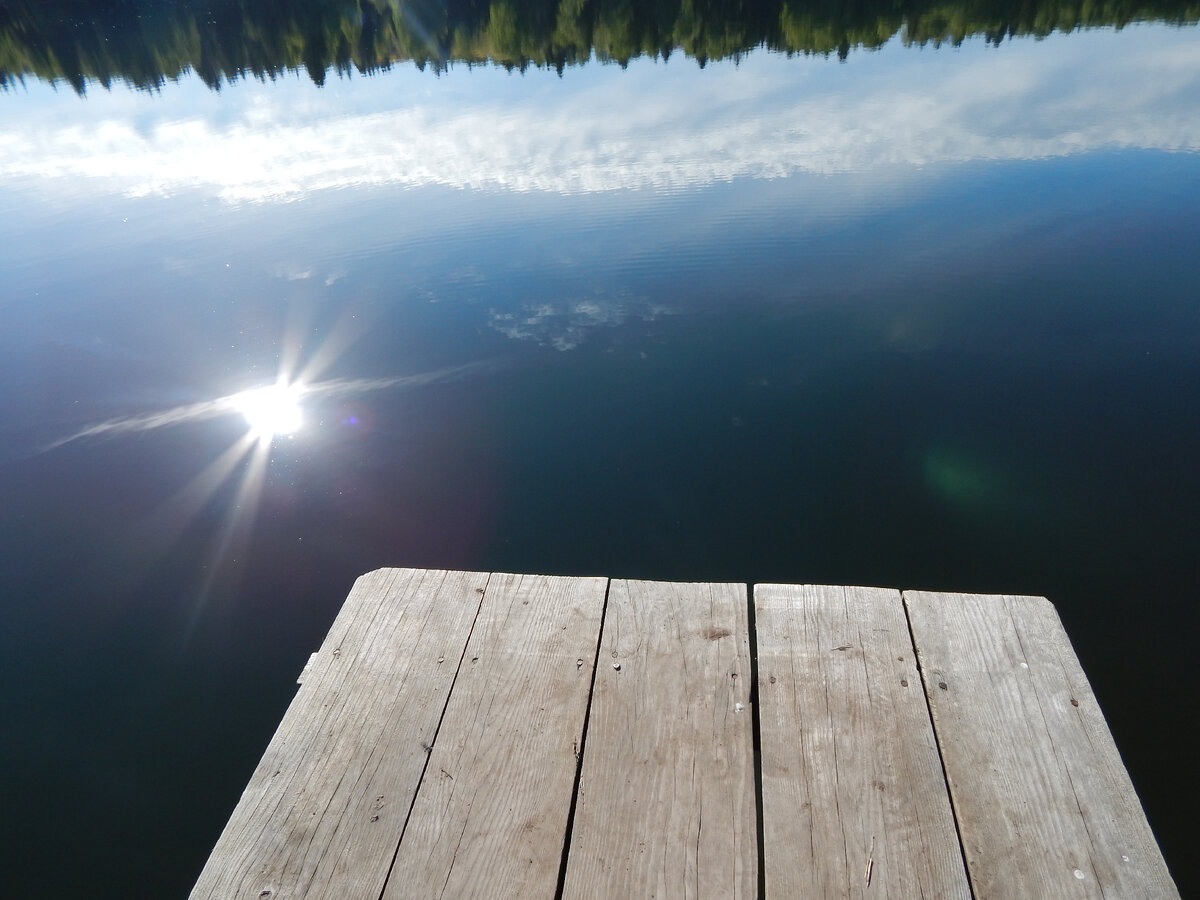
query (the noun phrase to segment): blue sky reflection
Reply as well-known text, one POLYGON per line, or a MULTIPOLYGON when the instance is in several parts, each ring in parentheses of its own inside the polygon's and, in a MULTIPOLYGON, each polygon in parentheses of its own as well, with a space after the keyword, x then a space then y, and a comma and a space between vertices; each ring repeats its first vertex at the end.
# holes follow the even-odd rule
POLYGON ((218 99, 195 78, 156 95, 124 89, 91 91, 86 99, 39 84, 0 99, 8 120, 0 141, 0 183, 36 179, 44 190, 116 192, 127 196, 170 195, 193 190, 233 203, 296 199, 320 190, 368 185, 427 186, 572 193, 636 188, 689 189, 742 177, 777 178, 800 172, 827 174, 884 170, 969 161, 1051 158, 1112 149, 1200 150, 1200 46, 1195 30, 1139 24, 1119 33, 1103 30, 1012 41, 993 48, 977 38, 956 49, 906 48, 896 40, 877 53, 860 53, 847 63, 817 58, 788 58, 765 52, 699 69, 691 60, 635 60, 628 69, 596 64, 558 75, 540 70, 516 76, 497 69, 452 70, 440 77, 406 68, 372 77, 333 81, 318 92, 298 77, 267 84, 244 82, 228 86, 218 99))

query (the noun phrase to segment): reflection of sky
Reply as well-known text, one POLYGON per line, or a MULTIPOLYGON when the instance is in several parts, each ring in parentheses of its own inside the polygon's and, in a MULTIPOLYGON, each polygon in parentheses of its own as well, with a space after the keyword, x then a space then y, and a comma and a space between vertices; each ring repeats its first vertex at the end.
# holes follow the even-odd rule
POLYGON ((195 78, 152 95, 124 89, 91 91, 86 100, 37 84, 0 98, 6 125, 0 136, 0 181, 39 179, 77 190, 82 180, 129 195, 170 194, 192 188, 233 201, 293 198, 321 189, 365 184, 440 185, 573 192, 639 187, 686 188, 742 177, 773 178, 797 172, 834 173, 960 161, 1046 158, 1114 148, 1200 150, 1200 44, 1196 30, 1139 25, 1118 33, 1106 30, 1007 42, 997 49, 974 39, 959 49, 905 48, 895 42, 877 53, 857 53, 847 62, 759 53, 701 70, 691 60, 635 61, 627 70, 597 64, 567 71, 561 81, 553 72, 453 71, 440 77, 407 68, 367 78, 333 81, 317 92, 300 76, 274 83, 239 83, 214 95, 195 78))
POLYGON ((1196 829, 1177 797, 1195 735, 1162 741, 1198 688, 1190 637, 1199 492, 1200 326, 1195 287, 1200 280, 1200 30, 1141 27, 952 49, 890 47, 838 61, 753 54, 739 66, 676 60, 512 75, 484 68, 436 76, 408 69, 314 87, 304 75, 210 91, 194 78, 155 94, 95 89, 84 99, 37 84, 0 96, 0 385, 0 618, 17 608, 34 626, 0 622, 19 714, 3 719, 21 746, 4 770, 35 773, 8 819, 22 824, 15 853, 39 886, 64 833, 43 786, 73 779, 72 844, 95 855, 65 874, 78 896, 137 896, 148 870, 178 896, 203 859, 294 688, 293 679, 355 576, 378 565, 624 574, 659 578, 895 584, 1053 595, 1125 726, 1136 781, 1182 860, 1196 829), (231 395, 295 371, 306 376, 305 428, 254 461, 231 395), (167 796, 193 830, 155 828, 167 796), (274 678, 280 706, 267 713, 253 694, 274 678), (180 770, 220 790, 175 791, 180 770), (1158 706, 1147 702, 1144 684, 1163 685, 1158 706))

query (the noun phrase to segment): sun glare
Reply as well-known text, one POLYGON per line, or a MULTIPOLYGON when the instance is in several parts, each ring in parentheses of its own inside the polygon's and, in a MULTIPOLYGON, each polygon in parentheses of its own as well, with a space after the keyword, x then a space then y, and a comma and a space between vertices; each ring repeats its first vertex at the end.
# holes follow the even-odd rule
POLYGON ((301 390, 298 385, 277 384, 272 386, 243 392, 234 397, 234 405, 245 418, 253 435, 261 439, 292 435, 301 428, 303 421, 299 400, 301 390))

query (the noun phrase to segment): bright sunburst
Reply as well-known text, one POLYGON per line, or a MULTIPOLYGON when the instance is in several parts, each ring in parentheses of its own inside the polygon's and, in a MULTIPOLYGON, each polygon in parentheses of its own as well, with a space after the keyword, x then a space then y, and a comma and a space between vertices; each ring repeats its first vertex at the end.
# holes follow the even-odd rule
POLYGON ((292 435, 302 428, 303 418, 299 400, 302 390, 299 385, 279 383, 275 385, 243 392, 234 396, 232 400, 235 407, 245 418, 250 427, 252 435, 263 441, 269 441, 272 437, 292 435))

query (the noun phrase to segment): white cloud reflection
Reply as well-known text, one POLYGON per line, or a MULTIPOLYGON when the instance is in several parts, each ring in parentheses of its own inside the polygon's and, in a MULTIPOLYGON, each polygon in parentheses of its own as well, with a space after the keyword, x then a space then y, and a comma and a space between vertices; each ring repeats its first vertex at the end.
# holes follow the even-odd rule
MULTIPOLYGON (((118 417, 89 425, 51 443, 43 449, 47 451, 81 440, 113 437, 158 430, 163 428, 232 415, 242 415, 245 410, 245 397, 250 391, 148 413, 118 417)), ((498 363, 494 361, 481 361, 426 373, 380 378, 335 379, 295 385, 297 397, 309 399, 354 396, 374 391, 417 387, 451 381, 492 368, 498 363)), ((268 385, 258 390, 271 389, 268 385)))
POLYGON ((439 79, 410 69, 316 88, 300 83, 230 85, 217 103, 194 89, 168 87, 160 97, 127 91, 92 92, 86 101, 35 86, 0 135, 0 177, 141 195, 165 195, 196 189, 232 202, 294 199, 319 190, 364 185, 425 185, 576 193, 631 188, 683 189, 741 177, 774 178, 800 172, 829 174, 968 161, 1046 158, 1114 148, 1200 151, 1200 43, 1196 29, 1143 26, 1008 42, 994 49, 977 40, 959 49, 905 48, 895 42, 878 53, 856 52, 847 63, 754 53, 738 66, 723 62, 701 71, 691 60, 637 61, 626 70, 596 65, 568 71, 563 79, 540 71, 517 77, 498 70, 452 71, 439 79))
POLYGON ((588 332, 598 327, 616 327, 631 319, 651 321, 669 312, 666 308, 641 297, 617 296, 598 296, 590 298, 571 298, 560 301, 524 305, 516 311, 492 309, 489 314, 489 325, 498 332, 516 340, 527 340, 562 351, 573 349, 586 340, 588 332))

